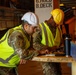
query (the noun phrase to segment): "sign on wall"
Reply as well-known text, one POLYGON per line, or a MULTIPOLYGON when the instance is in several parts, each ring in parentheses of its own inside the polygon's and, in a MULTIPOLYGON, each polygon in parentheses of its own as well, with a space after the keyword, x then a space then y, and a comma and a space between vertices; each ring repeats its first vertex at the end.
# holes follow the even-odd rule
POLYGON ((35 6, 35 12, 38 16, 39 18, 39 23, 43 22, 44 21, 49 19, 51 15, 50 14, 50 13, 53 8, 53 0, 34 0, 35 6))

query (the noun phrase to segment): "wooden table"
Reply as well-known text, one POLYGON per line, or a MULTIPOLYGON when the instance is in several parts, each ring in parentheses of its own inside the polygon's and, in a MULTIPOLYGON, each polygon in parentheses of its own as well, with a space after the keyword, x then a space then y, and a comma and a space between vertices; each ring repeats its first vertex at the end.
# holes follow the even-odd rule
POLYGON ((60 56, 38 56, 36 57, 35 57, 31 60, 35 61, 44 62, 59 62, 68 63, 72 63, 72 68, 71 66, 72 70, 72 75, 76 75, 76 62, 72 57, 60 56))

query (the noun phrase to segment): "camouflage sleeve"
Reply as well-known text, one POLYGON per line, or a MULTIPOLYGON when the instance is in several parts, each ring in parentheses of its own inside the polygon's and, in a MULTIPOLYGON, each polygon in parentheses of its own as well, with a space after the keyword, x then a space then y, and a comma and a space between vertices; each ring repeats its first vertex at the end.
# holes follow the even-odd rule
MULTIPOLYGON (((15 32, 12 32, 8 38, 8 43, 12 48, 13 46, 13 48, 15 51, 19 56, 21 59, 23 56, 23 54, 25 50, 25 47, 24 49, 26 42, 25 43, 24 39, 23 35, 19 32, 17 31, 13 31, 15 32)), ((25 55, 27 54, 26 52, 25 55)))
POLYGON ((41 30, 36 31, 33 35, 33 48, 36 50, 42 50, 46 48, 47 47, 42 44, 41 43, 42 38, 41 34, 41 30))

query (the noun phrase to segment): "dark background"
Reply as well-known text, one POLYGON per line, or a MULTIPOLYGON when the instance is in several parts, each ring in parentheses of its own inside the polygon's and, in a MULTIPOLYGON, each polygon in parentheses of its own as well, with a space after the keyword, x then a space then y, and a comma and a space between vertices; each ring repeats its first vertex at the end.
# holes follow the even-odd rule
MULTIPOLYGON (((10 2, 12 2, 12 3, 16 8, 21 9, 27 10, 34 11, 34 0, 0 0, 0 6, 10 7, 10 2)), ((76 7, 76 0, 59 0, 61 4, 62 2, 65 6, 70 7, 76 7)))
POLYGON ((16 8, 21 9, 27 10, 34 11, 34 0, 0 0, 0 6, 9 7, 10 7, 10 1, 16 8))

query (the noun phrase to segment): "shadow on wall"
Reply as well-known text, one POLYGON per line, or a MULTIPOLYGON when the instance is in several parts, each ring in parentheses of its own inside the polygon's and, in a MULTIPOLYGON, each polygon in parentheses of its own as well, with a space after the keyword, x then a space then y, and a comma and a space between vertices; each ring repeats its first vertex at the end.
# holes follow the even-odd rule
POLYGON ((9 27, 8 29, 2 30, 0 30, 0 40, 2 38, 4 34, 8 31, 9 27))

